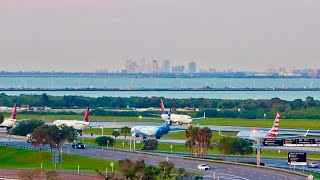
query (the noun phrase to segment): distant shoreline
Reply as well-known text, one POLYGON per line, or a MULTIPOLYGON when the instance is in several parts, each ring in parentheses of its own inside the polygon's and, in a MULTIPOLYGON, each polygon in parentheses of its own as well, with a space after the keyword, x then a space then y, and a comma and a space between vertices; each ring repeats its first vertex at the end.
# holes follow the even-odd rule
POLYGON ((316 88, 226 88, 214 88, 209 87, 205 88, 0 88, 0 91, 62 91, 60 92, 67 91, 97 91, 320 91, 320 87, 316 88))

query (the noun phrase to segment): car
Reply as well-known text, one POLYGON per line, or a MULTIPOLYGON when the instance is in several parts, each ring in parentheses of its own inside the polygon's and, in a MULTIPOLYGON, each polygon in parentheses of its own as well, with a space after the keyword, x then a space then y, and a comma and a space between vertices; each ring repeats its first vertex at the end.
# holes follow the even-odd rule
POLYGON ((206 164, 201 164, 199 165, 198 166, 198 170, 209 170, 210 169, 208 165, 206 164))
POLYGON ((72 144, 72 148, 79 149, 85 149, 85 145, 83 143, 79 142, 75 142, 72 144))
POLYGON ((318 168, 318 162, 310 162, 306 165, 308 165, 308 168, 318 168))
POLYGON ((26 136, 27 138, 27 142, 30 143, 33 141, 32 133, 28 133, 26 136))

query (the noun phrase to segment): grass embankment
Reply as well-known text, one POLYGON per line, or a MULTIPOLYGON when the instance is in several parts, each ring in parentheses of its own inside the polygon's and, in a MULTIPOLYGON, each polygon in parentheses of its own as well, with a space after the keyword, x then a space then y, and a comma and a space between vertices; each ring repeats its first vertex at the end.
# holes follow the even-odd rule
MULTIPOLYGON (((269 128, 272 126, 274 119, 249 119, 227 118, 208 118, 196 121, 192 124, 198 124, 196 123, 202 124, 213 125, 236 126, 259 127, 264 127, 269 128)), ((280 128, 308 129, 320 130, 320 119, 284 119, 282 118, 280 122, 280 128)), ((95 116, 91 115, 90 117, 91 121, 104 121, 108 122, 116 120, 116 121, 135 122, 164 122, 161 120, 155 120, 141 119, 137 117, 110 116, 95 116)), ((84 115, 48 115, 26 114, 18 114, 18 119, 42 119, 47 120, 66 119, 73 120, 73 119, 82 120, 84 115)))
MULTIPOLYGON (((0 167, 3 168, 40 168, 42 162, 44 169, 54 169, 54 166, 52 162, 52 153, 48 152, 32 150, 21 149, 12 147, 0 146, 0 167)), ((105 171, 106 168, 111 169, 110 164, 112 161, 86 157, 82 156, 72 155, 63 154, 62 163, 62 169, 77 170, 79 164, 81 170, 93 170, 97 169, 103 171, 105 171)), ((114 161, 114 169, 118 169, 118 163, 114 161)), ((58 167, 60 165, 57 165, 57 169, 58 167)))

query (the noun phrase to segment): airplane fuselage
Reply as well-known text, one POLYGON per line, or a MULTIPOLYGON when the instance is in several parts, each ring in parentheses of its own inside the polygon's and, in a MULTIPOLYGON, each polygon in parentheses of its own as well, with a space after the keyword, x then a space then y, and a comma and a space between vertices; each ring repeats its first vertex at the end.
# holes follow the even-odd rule
POLYGON ((81 121, 75 120, 56 120, 52 123, 55 125, 59 126, 64 124, 68 126, 72 127, 77 130, 82 130, 86 128, 90 125, 90 122, 81 121))
POLYGON ((1 124, 0 123, 0 127, 12 128, 14 125, 16 121, 16 119, 9 118, 5 118, 1 124))
POLYGON ((135 126, 131 128, 131 133, 132 135, 137 137, 142 136, 144 137, 149 136, 153 136, 157 138, 157 139, 161 138, 164 134, 166 134, 170 131, 170 127, 160 126, 135 126))
POLYGON ((259 138, 265 138, 267 134, 267 132, 265 131, 240 131, 237 135, 237 137, 248 140, 256 141, 259 138))
MULTIPOLYGON (((171 114, 171 119, 173 123, 180 124, 189 124, 193 121, 192 120, 191 116, 187 115, 173 114, 171 114)), ((161 118, 164 120, 166 120, 168 118, 168 114, 161 114, 161 118)))

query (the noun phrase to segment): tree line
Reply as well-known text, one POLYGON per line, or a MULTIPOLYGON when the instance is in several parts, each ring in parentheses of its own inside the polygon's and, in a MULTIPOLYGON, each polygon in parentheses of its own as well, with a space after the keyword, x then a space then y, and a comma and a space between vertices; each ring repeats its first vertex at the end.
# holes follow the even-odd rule
MULTIPOLYGON (((48 106, 54 108, 80 108, 91 107, 93 110, 91 114, 95 115, 110 116, 136 116, 137 114, 134 110, 124 112, 114 111, 114 109, 137 108, 147 108, 152 107, 159 108, 161 98, 164 101, 166 108, 172 108, 173 112, 178 108, 199 108, 200 111, 189 111, 184 113, 193 116, 202 116, 205 110, 207 117, 245 118, 245 119, 268 118, 268 119, 273 118, 276 113, 279 112, 287 119, 320 119, 320 101, 316 100, 312 97, 307 97, 304 99, 297 99, 290 101, 282 100, 278 98, 254 100, 251 99, 245 100, 213 99, 196 98, 180 99, 166 99, 162 97, 132 97, 128 98, 122 97, 101 97, 95 98, 79 96, 50 96, 46 94, 38 95, 27 95, 23 94, 18 96, 9 96, 3 93, 0 96, 0 106, 12 106, 16 103, 20 106, 33 106, 37 107, 48 106), (107 111, 104 109, 110 109, 107 111)), ((40 113, 47 114, 53 112, 37 112, 40 113)), ((74 112, 65 112, 65 114, 74 114, 74 112)), ((20 112, 23 113, 31 113, 29 112, 20 112)), ((155 113, 159 113, 157 110, 155 113)))

